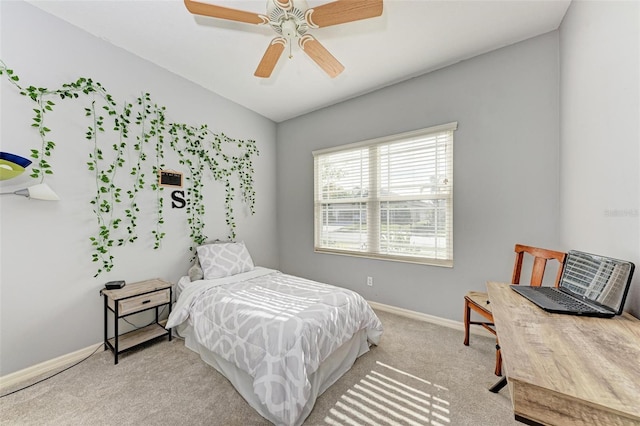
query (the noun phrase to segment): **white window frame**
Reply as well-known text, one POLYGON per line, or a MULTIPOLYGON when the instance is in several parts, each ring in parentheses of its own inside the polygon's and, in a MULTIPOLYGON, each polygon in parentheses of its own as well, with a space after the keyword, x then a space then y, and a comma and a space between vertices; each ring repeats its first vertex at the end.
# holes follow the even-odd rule
POLYGON ((314 252, 321 253, 344 255, 449 267, 453 267, 453 134, 457 127, 457 121, 445 124, 395 135, 314 151, 314 252), (380 209, 381 203, 405 200, 403 196, 384 194, 380 194, 381 185, 378 181, 380 177, 381 152, 387 147, 397 144, 420 140, 426 138, 435 138, 433 145, 445 150, 444 159, 445 165, 439 166, 439 170, 445 170, 444 175, 439 171, 438 178, 436 195, 409 196, 407 200, 437 200, 445 206, 441 210, 446 222, 443 232, 436 231, 433 240, 436 247, 432 249, 433 255, 420 254, 412 255, 383 252, 380 247, 381 235, 381 216, 380 209), (352 151, 366 152, 367 161, 361 160, 364 169, 368 168, 365 173, 368 190, 366 195, 361 194, 359 198, 331 198, 330 190, 323 190, 322 173, 321 168, 338 156, 352 151), (326 214, 329 205, 336 206, 342 205, 351 206, 355 204, 366 205, 366 241, 360 249, 348 249, 337 247, 330 242, 328 226, 324 226, 328 221, 326 214))

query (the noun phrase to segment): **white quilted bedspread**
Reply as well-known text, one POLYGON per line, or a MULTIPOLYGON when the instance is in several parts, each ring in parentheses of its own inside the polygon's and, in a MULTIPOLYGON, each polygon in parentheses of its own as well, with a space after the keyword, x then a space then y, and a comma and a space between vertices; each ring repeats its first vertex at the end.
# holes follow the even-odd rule
POLYGON ((353 291, 296 277, 265 268, 257 267, 252 271, 220 279, 193 281, 183 290, 168 320, 166 327, 172 328, 188 320, 199 343, 245 371, 254 379, 253 386, 255 393, 272 414, 286 425, 295 424, 309 397, 310 384, 308 378, 328 356, 360 330, 366 329, 369 342, 377 344, 382 333, 382 324, 364 298, 353 291))

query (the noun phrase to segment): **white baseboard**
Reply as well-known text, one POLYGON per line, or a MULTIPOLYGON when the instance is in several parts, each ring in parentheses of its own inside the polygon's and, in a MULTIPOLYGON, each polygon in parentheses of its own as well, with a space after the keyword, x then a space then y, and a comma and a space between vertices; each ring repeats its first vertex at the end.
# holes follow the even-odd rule
POLYGON ((4 376, 0 377, 0 393, 4 393, 3 390, 8 387, 31 379, 38 376, 72 364, 81 360, 92 354, 97 349, 98 345, 102 346, 104 344, 101 342, 68 354, 35 365, 4 376))
MULTIPOLYGON (((368 302, 373 309, 377 309, 402 316, 439 325, 462 331, 464 330, 464 323, 460 321, 456 321, 422 313, 376 302, 368 301, 368 302)), ((470 333, 472 334, 490 337, 496 337, 482 327, 470 327, 470 333)))
MULTIPOLYGON (((35 377, 74 363, 88 356, 95 351, 97 346, 104 343, 98 343, 85 348, 10 374, 0 377, 0 391, 7 387, 29 380, 35 377)), ((406 317, 447 327, 458 330, 464 330, 464 323, 418 312, 396 307, 376 302, 368 301, 372 308, 406 317)), ((492 334, 480 327, 472 327, 469 331, 473 334, 489 337, 493 337, 492 334)))

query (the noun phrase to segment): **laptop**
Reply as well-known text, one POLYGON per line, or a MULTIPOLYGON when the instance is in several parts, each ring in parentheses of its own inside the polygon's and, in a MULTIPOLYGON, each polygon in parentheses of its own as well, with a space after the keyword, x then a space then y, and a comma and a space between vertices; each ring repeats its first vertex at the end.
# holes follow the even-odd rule
POLYGON ((568 252, 558 288, 552 287, 538 287, 518 285, 511 285, 512 289, 546 311, 554 313, 608 318, 622 314, 625 302, 635 267, 634 263, 573 250, 568 252))

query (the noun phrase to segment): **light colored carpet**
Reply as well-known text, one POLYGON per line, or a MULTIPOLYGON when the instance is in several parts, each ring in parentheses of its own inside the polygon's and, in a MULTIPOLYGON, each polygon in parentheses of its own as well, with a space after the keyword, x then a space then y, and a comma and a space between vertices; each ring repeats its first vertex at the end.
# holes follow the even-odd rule
MULTIPOLYGON (((463 332, 383 312, 377 311, 385 329, 380 345, 358 359, 352 369, 319 398, 305 425, 489 425, 494 426, 515 425, 507 388, 495 395, 486 389, 498 380, 493 374, 495 340, 471 335, 471 347, 463 346, 463 332)), ((183 340, 175 339, 169 342, 166 338, 122 354, 118 365, 114 365, 112 354, 101 349, 84 362, 42 383, 0 399, 0 425, 270 425, 248 405, 223 376, 200 360, 199 356, 185 348, 183 340)), ((4 389, 5 394, 13 389, 4 389)))

